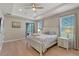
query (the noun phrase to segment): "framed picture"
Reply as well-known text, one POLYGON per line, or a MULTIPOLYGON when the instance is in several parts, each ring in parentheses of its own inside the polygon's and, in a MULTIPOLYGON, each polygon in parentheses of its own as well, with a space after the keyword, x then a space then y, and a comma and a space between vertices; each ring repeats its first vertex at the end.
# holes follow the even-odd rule
POLYGON ((21 28, 21 22, 12 22, 12 28, 21 28))

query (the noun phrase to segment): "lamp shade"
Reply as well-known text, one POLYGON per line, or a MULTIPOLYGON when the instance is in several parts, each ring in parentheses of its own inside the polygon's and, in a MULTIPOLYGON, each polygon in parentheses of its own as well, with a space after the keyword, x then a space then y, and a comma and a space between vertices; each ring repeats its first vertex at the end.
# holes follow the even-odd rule
POLYGON ((36 11, 36 8, 34 7, 31 9, 34 11, 36 11))
POLYGON ((38 33, 42 32, 40 31, 42 30, 38 29, 38 33))
POLYGON ((66 33, 71 33, 72 29, 71 31, 71 28, 65 28, 64 31, 66 33))

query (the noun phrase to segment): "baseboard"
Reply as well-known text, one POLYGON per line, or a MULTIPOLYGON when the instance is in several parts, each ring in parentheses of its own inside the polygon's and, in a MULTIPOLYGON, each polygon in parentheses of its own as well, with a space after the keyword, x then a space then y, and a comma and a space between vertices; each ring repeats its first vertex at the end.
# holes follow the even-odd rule
POLYGON ((19 39, 13 39, 5 41, 2 42, 4 43, 11 42, 19 40, 24 40, 26 38, 21 38, 19 39))

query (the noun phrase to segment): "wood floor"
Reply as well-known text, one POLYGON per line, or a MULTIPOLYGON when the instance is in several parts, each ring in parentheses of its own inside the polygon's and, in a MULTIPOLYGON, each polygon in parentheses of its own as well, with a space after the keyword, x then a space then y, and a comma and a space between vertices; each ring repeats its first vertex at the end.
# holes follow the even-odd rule
MULTIPOLYGON (((2 48, 0 52, 0 55, 3 56, 39 56, 39 53, 35 50, 29 45, 29 47, 25 42, 27 41, 23 40, 18 40, 16 41, 4 43, 2 48)), ((77 50, 71 49, 70 48, 68 52, 66 49, 59 47, 56 45, 57 46, 53 46, 47 50, 44 54, 44 56, 79 56, 79 51, 77 50)))

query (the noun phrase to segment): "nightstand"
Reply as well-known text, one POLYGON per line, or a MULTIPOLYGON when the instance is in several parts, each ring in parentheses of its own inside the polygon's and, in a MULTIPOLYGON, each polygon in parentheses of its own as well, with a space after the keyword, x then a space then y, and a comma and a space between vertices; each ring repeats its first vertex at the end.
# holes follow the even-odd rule
POLYGON ((68 49, 67 50, 68 52, 69 46, 69 41, 70 39, 62 37, 58 37, 58 46, 68 49))

